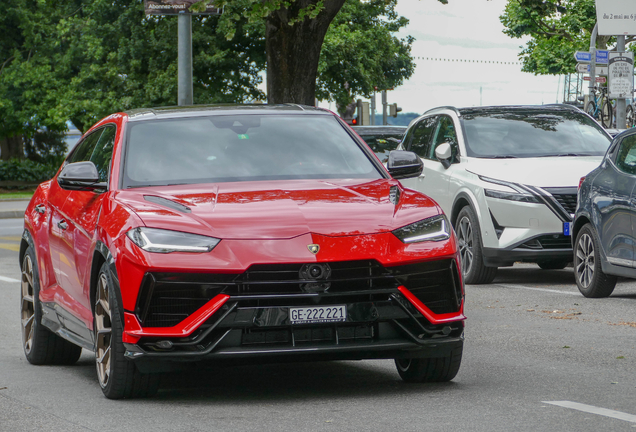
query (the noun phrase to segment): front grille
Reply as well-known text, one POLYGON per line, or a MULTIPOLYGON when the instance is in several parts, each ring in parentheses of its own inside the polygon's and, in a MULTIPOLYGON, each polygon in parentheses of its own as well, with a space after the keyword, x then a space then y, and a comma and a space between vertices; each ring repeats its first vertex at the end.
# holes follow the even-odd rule
POLYGON ((546 187, 545 190, 550 193, 569 214, 574 214, 576 209, 577 201, 577 194, 578 190, 577 187, 546 187))
POLYGON ((570 214, 574 214, 576 209, 577 201, 577 194, 553 194, 553 196, 566 211, 570 214))
POLYGON ((136 309, 136 313, 144 327, 171 327, 182 321, 219 293, 227 294, 242 307, 277 307, 312 305, 344 304, 388 301, 399 285, 403 285, 431 310, 439 314, 459 311, 463 294, 458 271, 454 259, 447 259, 400 266, 384 267, 374 260, 297 264, 255 264, 240 274, 177 274, 157 273, 147 274, 143 281, 136 309), (306 279, 307 272, 303 270, 314 264, 323 265, 327 264, 329 269, 324 279, 306 279))

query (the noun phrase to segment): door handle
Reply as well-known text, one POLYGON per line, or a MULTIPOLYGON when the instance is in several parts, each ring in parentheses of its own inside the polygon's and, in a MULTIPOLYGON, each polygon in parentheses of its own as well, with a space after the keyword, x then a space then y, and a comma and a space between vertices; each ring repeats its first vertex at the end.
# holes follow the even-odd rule
POLYGON ((35 209, 38 213, 43 214, 46 212, 46 209, 44 204, 39 204, 35 206, 35 209))
POLYGON ((68 225, 66 221, 64 220, 60 220, 57 224, 57 225, 60 229, 65 230, 68 228, 68 225))

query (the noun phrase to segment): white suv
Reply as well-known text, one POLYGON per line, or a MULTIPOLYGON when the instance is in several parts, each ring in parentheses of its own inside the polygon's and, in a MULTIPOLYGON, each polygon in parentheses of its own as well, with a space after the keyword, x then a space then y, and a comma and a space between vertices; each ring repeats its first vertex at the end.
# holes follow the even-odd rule
POLYGON ((598 166, 611 141, 611 137, 591 117, 574 107, 563 105, 462 108, 444 107, 432 109, 410 123, 404 139, 397 149, 413 151, 423 159, 424 169, 419 178, 402 180, 404 186, 423 192, 437 201, 455 226, 462 256, 462 271, 466 284, 491 283, 499 267, 510 266, 519 261, 536 262, 543 269, 563 269, 572 259, 570 227, 575 210, 579 180, 598 166))

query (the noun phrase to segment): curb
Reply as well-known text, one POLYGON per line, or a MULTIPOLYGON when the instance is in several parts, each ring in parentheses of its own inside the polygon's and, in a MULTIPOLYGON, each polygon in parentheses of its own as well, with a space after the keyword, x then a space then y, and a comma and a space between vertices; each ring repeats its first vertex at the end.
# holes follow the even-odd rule
POLYGON ((9 219, 16 218, 23 219, 24 217, 25 212, 22 210, 9 210, 7 211, 0 211, 0 219, 9 219))

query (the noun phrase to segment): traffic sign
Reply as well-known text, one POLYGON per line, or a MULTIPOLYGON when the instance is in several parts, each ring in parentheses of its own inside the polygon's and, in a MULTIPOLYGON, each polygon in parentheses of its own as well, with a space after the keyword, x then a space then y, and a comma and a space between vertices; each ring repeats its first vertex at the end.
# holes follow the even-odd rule
POLYGON ((587 63, 591 62, 591 56, 590 52, 588 52, 576 51, 574 55, 575 61, 583 63, 587 63))
POLYGON ((596 63, 599 64, 608 64, 609 58, 609 51, 607 50, 596 50, 596 63))
MULTIPOLYGON (((580 63, 591 63, 591 52, 576 51, 574 55, 575 60, 580 63)), ((608 64, 609 52, 608 50, 595 50, 596 55, 595 58, 597 64, 608 64)))
MULTIPOLYGON (((576 67, 578 73, 589 73, 590 71, 590 64, 588 64, 578 63, 576 67)), ((608 76, 608 70, 607 66, 599 66, 597 65, 595 69, 596 71, 596 75, 608 76)))
MULTIPOLYGON (((599 83, 604 83, 607 81, 607 77, 603 76, 597 76, 596 78, 596 82, 599 83)), ((582 78, 586 81, 590 81, 590 77, 589 76, 585 76, 582 78)))

